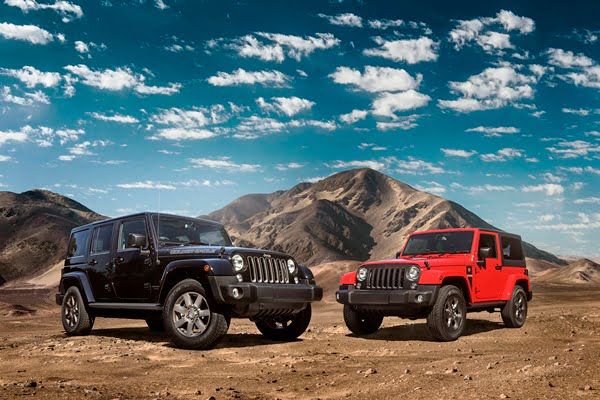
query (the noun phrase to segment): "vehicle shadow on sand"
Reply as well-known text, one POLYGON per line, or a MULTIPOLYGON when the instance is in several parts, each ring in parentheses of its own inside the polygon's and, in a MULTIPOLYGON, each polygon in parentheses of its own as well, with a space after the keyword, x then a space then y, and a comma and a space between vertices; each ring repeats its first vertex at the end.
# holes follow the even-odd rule
MULTIPOLYGON (((124 328, 114 328, 96 329, 92 331, 90 335, 108 338, 113 338, 126 340, 141 341, 152 343, 163 343, 168 347, 175 347, 170 341, 166 334, 161 332, 154 332, 145 327, 128 327, 124 328)), ((215 345, 214 349, 225 348, 238 348, 258 346, 271 345, 279 343, 268 339, 260 334, 238 333, 228 333, 215 345)), ((297 339, 298 343, 303 340, 297 339)))
MULTIPOLYGON (((381 328, 375 334, 365 335, 348 334, 347 337, 359 337, 372 340, 401 341, 420 341, 437 342, 432 337, 425 322, 416 324, 407 324, 381 328)), ((464 337, 506 328, 503 323, 486 320, 480 320, 468 319, 465 330, 462 335, 464 337)))

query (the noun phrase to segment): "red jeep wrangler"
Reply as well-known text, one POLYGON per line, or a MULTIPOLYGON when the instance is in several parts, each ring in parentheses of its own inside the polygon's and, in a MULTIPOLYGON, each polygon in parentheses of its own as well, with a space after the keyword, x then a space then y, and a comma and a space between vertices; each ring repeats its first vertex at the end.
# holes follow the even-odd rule
POLYGON ((348 328, 355 334, 369 334, 378 331, 384 316, 397 316, 410 319, 427 318, 427 324, 434 338, 440 341, 454 341, 464 332, 467 312, 500 310, 505 326, 518 329, 526 322, 527 306, 532 297, 532 293, 520 236, 499 231, 470 228, 420 231, 410 235, 402 251, 397 254, 396 259, 363 263, 358 270, 344 275, 336 295, 337 302, 344 304, 344 319, 348 328))

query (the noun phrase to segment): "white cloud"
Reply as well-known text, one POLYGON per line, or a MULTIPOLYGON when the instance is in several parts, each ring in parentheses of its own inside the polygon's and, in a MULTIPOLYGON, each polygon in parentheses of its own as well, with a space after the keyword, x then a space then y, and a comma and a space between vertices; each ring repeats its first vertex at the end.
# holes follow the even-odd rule
POLYGON ((2 155, 0 155, 0 162, 6 162, 11 160, 12 158, 13 157, 2 155))
POLYGON ((181 83, 169 83, 168 86, 149 86, 142 83, 134 87, 136 92, 140 94, 157 95, 165 95, 169 96, 179 92, 182 87, 181 83))
POLYGON ((420 185, 416 185, 415 188, 419 190, 438 195, 444 194, 446 191, 446 187, 443 185, 435 181, 425 181, 425 186, 420 185))
POLYGON ((559 183, 563 181, 564 179, 551 173, 545 173, 541 175, 543 176, 542 177, 545 181, 555 183, 559 183))
POLYGON ((587 116, 593 113, 600 114, 600 109, 580 109, 566 108, 562 108, 562 112, 564 113, 573 114, 580 116, 587 116))
POLYGON ((395 113, 418 108, 426 106, 431 99, 428 95, 423 94, 411 89, 405 92, 393 93, 384 92, 375 99, 373 103, 373 114, 380 116, 396 117, 395 113))
POLYGON ((89 113, 90 116, 98 120, 114 122, 128 124, 139 123, 138 119, 128 115, 115 114, 113 115, 108 115, 95 112, 91 112, 93 113, 89 113))
POLYGON ((17 25, 9 23, 0 23, 0 35, 7 39, 26 41, 31 43, 45 45, 54 40, 53 35, 47 31, 34 25, 17 25))
POLYGON ((469 158, 474 155, 478 153, 477 152, 473 150, 469 151, 461 149, 448 149, 442 148, 440 149, 444 154, 444 155, 448 157, 452 157, 469 158))
POLYGON ((0 131, 0 146, 1 146, 7 143, 16 142, 26 142, 29 138, 29 133, 26 128, 22 128, 18 131, 8 130, 10 131, 0 131))
POLYGON ((533 75, 527 75, 520 73, 513 67, 499 67, 495 68, 487 68, 480 74, 471 76, 466 82, 450 82, 449 85, 453 92, 463 96, 455 100, 439 100, 438 105, 442 108, 449 108, 459 112, 470 112, 480 110, 497 109, 508 105, 523 106, 518 103, 521 100, 534 98, 535 89, 531 86, 538 82, 538 77, 533 75))
POLYGON ((230 119, 232 115, 241 112, 242 109, 232 104, 230 113, 223 105, 217 104, 209 108, 199 107, 192 107, 189 109, 183 109, 175 107, 167 109, 163 109, 150 117, 150 121, 162 125, 172 125, 178 127, 196 128, 225 122, 230 119))
POLYGON ((178 141, 187 140, 199 140, 208 139, 216 136, 217 134, 210 130, 204 129, 175 128, 164 128, 166 129, 161 129, 155 134, 147 138, 151 140, 160 140, 162 139, 178 141))
POLYGON ((347 124, 352 124, 357 122, 366 118, 368 114, 368 112, 369 111, 356 109, 351 111, 351 112, 347 114, 343 114, 339 116, 340 121, 341 121, 347 124))
POLYGON ((408 160, 398 160, 394 158, 389 158, 396 166, 396 172, 403 174, 412 175, 439 174, 448 173, 445 169, 430 162, 409 157, 408 160))
POLYGON ((381 131, 394 130, 400 129, 403 130, 408 130, 414 128, 418 126, 417 121, 422 115, 414 114, 406 116, 395 117, 393 121, 378 121, 376 124, 376 128, 381 131))
POLYGON ((544 214, 539 217, 540 221, 544 222, 548 222, 553 220, 555 219, 555 215, 553 214, 544 214))
POLYGON ((561 49, 551 48, 547 52, 549 56, 549 63, 556 66, 563 68, 573 68, 588 67, 594 64, 593 60, 586 56, 582 54, 575 54, 571 51, 566 51, 561 49))
POLYGON ((371 143, 362 143, 357 147, 362 150, 369 149, 373 151, 383 151, 387 150, 387 147, 379 146, 375 144, 371 143))
POLYGON ((385 169, 386 165, 382 162, 371 160, 359 161, 357 160, 352 161, 336 161, 332 164, 327 166, 337 169, 354 168, 370 168, 376 170, 381 170, 385 169))
POLYGON ((201 158, 192 158, 187 160, 192 164, 194 168, 205 168, 212 169, 220 171, 233 172, 256 172, 260 170, 260 165, 256 164, 239 164, 232 161, 230 157, 224 157, 219 159, 201 158))
POLYGON ((396 28, 400 27, 404 25, 404 21, 402 20, 378 19, 380 20, 369 20, 368 23, 369 27, 376 29, 385 30, 389 28, 396 28))
POLYGON ((582 69, 577 72, 571 72, 564 75, 559 75, 559 77, 563 79, 572 83, 577 86, 589 87, 591 88, 600 89, 600 65, 593 65, 595 66, 587 67, 582 69))
MULTIPOLYGON (((313 36, 300 36, 280 34, 276 34, 264 32, 258 32, 254 35, 247 35, 234 39, 229 42, 224 44, 224 47, 236 51, 239 56, 247 58, 258 58, 264 61, 274 61, 280 63, 287 57, 300 61, 303 57, 307 57, 317 50, 323 50, 335 47, 341 42, 331 34, 327 33, 318 33, 313 36)), ((224 40, 218 40, 208 43, 216 46, 224 40)))
POLYGON ((504 27, 506 31, 518 30, 522 34, 526 34, 531 33, 535 29, 535 25, 534 21, 530 18, 518 16, 510 11, 502 10, 497 14, 496 18, 504 27))
POLYGON ((245 84, 253 85, 255 84, 259 84, 263 86, 269 86, 280 87, 285 86, 290 79, 290 77, 279 71, 274 70, 256 71, 247 71, 241 68, 240 68, 230 73, 222 72, 218 72, 216 76, 208 78, 208 83, 214 86, 237 86, 245 84))
POLYGON ((291 162, 293 163, 283 164, 278 164, 274 167, 278 170, 283 171, 291 169, 297 169, 302 168, 306 165, 301 163, 291 162))
POLYGON ((0 102, 13 103, 22 106, 28 106, 36 104, 34 103, 50 104, 50 98, 41 91, 37 91, 28 93, 25 93, 21 96, 13 94, 11 88, 7 86, 3 86, 5 87, 0 87, 0 102))
POLYGON ((82 156, 86 156, 97 155, 91 150, 95 148, 105 147, 113 143, 106 140, 95 140, 93 141, 86 141, 79 143, 74 144, 73 147, 67 149, 69 153, 68 155, 59 156, 59 160, 66 161, 71 161, 76 158, 82 156))
POLYGON ((170 7, 162 0, 154 0, 155 7, 161 10, 165 10, 166 9, 170 7))
POLYGON ((600 153, 600 145, 581 140, 577 140, 573 141, 564 141, 560 142, 555 146, 546 148, 557 157, 568 159, 582 157, 586 157, 596 153, 600 153))
POLYGON ((21 81, 29 88, 33 88, 38 85, 48 88, 57 86, 61 80, 61 76, 59 73, 51 72, 42 72, 31 66, 25 66, 20 69, 12 69, 0 68, 0 74, 13 77, 21 81))
POLYGON ((600 197, 589 197, 587 198, 583 198, 574 200, 573 202, 576 204, 600 204, 600 197))
POLYGON ((463 190, 467 192, 472 194, 486 192, 498 192, 515 191, 516 189, 515 187, 508 185, 493 185, 489 184, 470 186, 466 186, 456 182, 450 183, 450 187, 456 190, 463 190))
POLYGON ((361 17, 351 13, 344 13, 332 16, 319 13, 318 17, 322 18, 327 19, 330 24, 340 26, 359 27, 363 27, 362 19, 361 17))
POLYGON ((5 4, 11 6, 20 8, 25 14, 30 11, 45 10, 53 10, 62 16, 63 23, 69 22, 75 19, 81 18, 83 16, 83 12, 80 6, 64 0, 56 0, 51 4, 40 3, 35 0, 4 0, 5 4))
POLYGON ((309 110, 315 105, 315 102, 294 96, 290 97, 271 97, 272 102, 270 103, 266 102, 262 97, 258 98, 256 101, 260 108, 266 111, 271 111, 291 117, 301 112, 309 110))
POLYGON ((498 127, 490 127, 478 126, 478 127, 467 129, 466 132, 475 132, 484 133, 488 137, 500 137, 504 134, 512 134, 519 133, 521 129, 514 127, 506 127, 502 126, 498 127))
POLYGON ((546 195, 551 196, 559 195, 564 193, 564 188, 562 185, 553 183, 547 183, 543 184, 528 186, 522 186, 521 189, 524 192, 544 192, 546 195))
POLYGON ((76 51, 80 53, 88 53, 89 51, 89 45, 82 41, 75 41, 74 43, 76 51))
POLYGON ((438 43, 427 37, 422 37, 417 39, 394 40, 390 41, 375 36, 374 40, 381 47, 372 49, 365 49, 362 54, 369 56, 377 56, 399 62, 405 62, 409 64, 413 64, 425 61, 435 61, 438 57, 437 51, 438 43))
POLYGON ((360 70, 347 67, 337 67, 335 72, 329 75, 338 84, 352 85, 360 89, 370 92, 380 92, 384 91, 388 92, 401 91, 412 89, 417 89, 422 80, 422 75, 418 73, 415 79, 403 69, 385 67, 369 66, 365 66, 363 74, 360 70))
POLYGON ((145 181, 140 181, 132 183, 119 184, 115 185, 120 188, 127 189, 147 189, 170 190, 176 190, 176 186, 169 184, 165 184, 149 180, 145 181))
POLYGON ((505 162, 512 159, 524 157, 525 155, 522 150, 513 148, 502 148, 495 153, 481 154, 480 158, 485 162, 505 162))

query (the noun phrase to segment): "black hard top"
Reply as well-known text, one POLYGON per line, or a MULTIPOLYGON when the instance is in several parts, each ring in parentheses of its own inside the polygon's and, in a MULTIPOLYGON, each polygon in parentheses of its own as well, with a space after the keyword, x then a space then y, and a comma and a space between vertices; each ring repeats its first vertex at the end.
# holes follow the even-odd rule
POLYGON ((172 214, 165 213, 151 212, 139 212, 141 213, 136 213, 97 221, 84 225, 74 228, 72 232, 90 228, 94 226, 106 223, 111 222, 127 219, 134 217, 146 217, 152 218, 153 216, 160 215, 160 217, 173 217, 186 219, 200 221, 209 224, 223 226, 220 223, 213 221, 205 219, 192 217, 181 216, 172 214))

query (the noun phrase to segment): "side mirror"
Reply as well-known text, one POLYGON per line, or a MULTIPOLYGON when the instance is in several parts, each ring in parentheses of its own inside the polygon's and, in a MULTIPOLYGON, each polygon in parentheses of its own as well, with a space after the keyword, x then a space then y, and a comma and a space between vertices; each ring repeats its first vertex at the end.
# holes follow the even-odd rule
POLYGON ((146 243, 146 236, 141 234, 130 233, 128 236, 127 244, 127 248, 141 248, 145 247, 146 243))
POLYGON ((485 260, 486 258, 490 258, 492 253, 492 248, 490 247, 483 247, 479 249, 479 251, 478 256, 480 260, 485 260))
POLYGON ((401 251, 397 251, 395 255, 395 258, 399 258, 401 254, 401 251))

